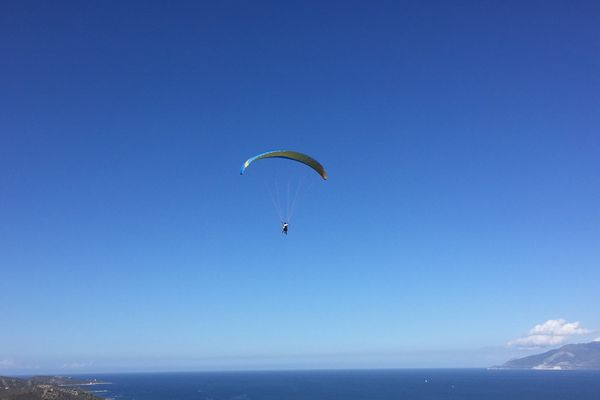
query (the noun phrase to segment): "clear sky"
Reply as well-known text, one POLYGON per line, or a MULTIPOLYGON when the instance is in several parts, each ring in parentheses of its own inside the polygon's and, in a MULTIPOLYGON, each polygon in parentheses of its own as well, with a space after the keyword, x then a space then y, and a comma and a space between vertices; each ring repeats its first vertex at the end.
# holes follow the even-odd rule
POLYGON ((558 325, 580 322, 559 343, 600 337, 600 206, 600 3, 596 1, 351 2, 238 2, 3 1, 0 10, 0 373, 32 372, 263 368, 489 366, 523 350, 506 345, 548 320, 566 319, 558 325), (280 147, 309 153, 324 163, 331 179, 323 183, 314 175, 316 189, 303 198, 288 237, 283 237, 264 189, 256 179, 270 161, 240 177, 241 162, 255 153, 280 147))

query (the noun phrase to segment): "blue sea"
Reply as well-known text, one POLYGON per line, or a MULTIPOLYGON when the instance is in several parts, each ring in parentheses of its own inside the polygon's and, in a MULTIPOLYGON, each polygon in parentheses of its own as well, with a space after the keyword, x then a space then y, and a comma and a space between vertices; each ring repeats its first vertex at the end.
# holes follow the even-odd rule
POLYGON ((473 369, 405 369, 399 370, 306 371, 264 372, 213 372, 114 374, 95 375, 90 377, 113 383, 109 385, 98 385, 84 387, 99 396, 116 400, 399 400, 403 399, 410 400, 541 400, 600 400, 600 371, 520 371, 473 369))

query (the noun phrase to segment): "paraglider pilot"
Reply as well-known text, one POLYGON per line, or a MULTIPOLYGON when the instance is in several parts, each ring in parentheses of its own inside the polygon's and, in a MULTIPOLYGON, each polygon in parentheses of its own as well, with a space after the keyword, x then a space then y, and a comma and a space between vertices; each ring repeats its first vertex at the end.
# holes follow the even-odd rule
POLYGON ((287 235, 288 231, 289 224, 286 222, 284 222, 282 226, 282 234, 283 234, 287 235))

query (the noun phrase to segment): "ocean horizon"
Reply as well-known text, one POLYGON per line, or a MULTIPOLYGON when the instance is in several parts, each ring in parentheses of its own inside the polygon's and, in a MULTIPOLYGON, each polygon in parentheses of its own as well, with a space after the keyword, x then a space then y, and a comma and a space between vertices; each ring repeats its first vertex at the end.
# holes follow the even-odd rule
POLYGON ((600 399, 600 370, 560 371, 475 369, 374 369, 356 370, 305 370, 259 371, 169 372, 149 372, 72 375, 87 379, 96 379, 111 383, 104 385, 94 385, 90 391, 101 398, 119 400, 330 400, 336 399, 355 400, 429 399, 448 400, 474 399, 503 400, 565 399, 594 400, 600 399))

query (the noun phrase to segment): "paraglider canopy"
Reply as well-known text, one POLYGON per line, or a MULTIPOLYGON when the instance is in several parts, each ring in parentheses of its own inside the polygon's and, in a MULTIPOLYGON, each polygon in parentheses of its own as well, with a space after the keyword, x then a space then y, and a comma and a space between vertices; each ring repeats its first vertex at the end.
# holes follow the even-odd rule
POLYGON ((324 180, 328 179, 327 173, 322 165, 315 159, 305 154, 299 152, 283 150, 279 150, 275 151, 271 151, 260 154, 250 158, 243 165, 239 174, 244 174, 245 170, 255 161, 267 158, 283 158, 299 162, 308 166, 318 173, 324 180))

